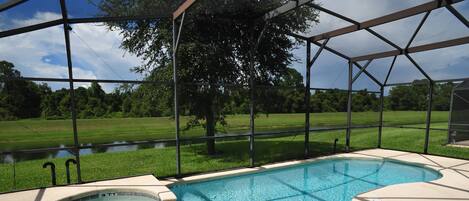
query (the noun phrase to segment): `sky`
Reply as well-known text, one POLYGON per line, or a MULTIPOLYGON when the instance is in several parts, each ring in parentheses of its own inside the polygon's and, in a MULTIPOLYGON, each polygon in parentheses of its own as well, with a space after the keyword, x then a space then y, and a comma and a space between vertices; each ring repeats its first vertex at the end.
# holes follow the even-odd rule
MULTIPOLYGON (((123 36, 117 31, 111 31, 101 24, 75 24, 71 33, 71 38, 73 69, 75 78, 99 79, 117 79, 136 80, 144 77, 129 70, 141 64, 143 60, 119 48, 123 36)), ((62 25, 46 29, 0 39, 0 60, 12 61, 23 76, 36 77, 68 78, 63 29, 62 25)), ((447 79, 469 77, 469 45, 463 45, 454 47, 413 54, 411 55, 422 68, 426 70, 433 79, 447 79)), ((360 22, 424 3, 430 0, 321 0, 316 2, 328 9, 339 12, 348 17, 360 22)), ((0 13, 0 31, 16 28, 61 18, 59 0, 31 0, 16 7, 0 13)), ((420 45, 467 36, 469 36, 469 30, 455 17, 447 10, 443 8, 432 12, 411 46, 420 45)), ((312 87, 325 88, 347 88, 347 61, 327 51, 323 52, 313 67, 311 77, 312 87)), ((352 57, 377 52, 393 50, 393 48, 367 32, 363 30, 354 33, 333 38, 329 41, 328 46, 352 57)), ((400 46, 404 48, 423 16, 423 14, 371 28, 400 46)), ((424 78, 409 61, 403 56, 398 56, 388 83, 408 82, 424 78)), ((299 34, 310 36, 350 25, 346 22, 321 12, 318 24, 313 24, 312 28, 304 33, 299 34)), ((98 12, 97 8, 87 1, 67 0, 67 7, 70 17, 92 17, 98 12)), ((393 58, 385 58, 372 61, 367 70, 379 80, 383 81, 393 58)), ((305 56, 306 50, 304 46, 298 46, 293 52, 298 61, 290 65, 305 76, 305 56)), ((365 76, 361 76, 354 85, 354 89, 378 90, 378 86, 365 76)), ((464 1, 453 6, 468 19, 469 17, 469 1, 464 1)), ((55 89, 66 87, 67 83, 47 83, 55 89)), ((114 88, 116 84, 104 84, 103 88, 108 92, 114 88)), ((79 83, 78 86, 89 86, 89 83, 79 83)), ((318 48, 313 46, 312 53, 314 54, 318 48)))

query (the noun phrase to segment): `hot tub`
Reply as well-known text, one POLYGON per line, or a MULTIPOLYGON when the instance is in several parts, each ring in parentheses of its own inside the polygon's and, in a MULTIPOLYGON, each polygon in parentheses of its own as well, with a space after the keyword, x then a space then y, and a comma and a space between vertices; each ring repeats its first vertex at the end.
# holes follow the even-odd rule
POLYGON ((116 190, 111 190, 99 191, 89 192, 73 196, 60 200, 61 201, 162 201, 159 197, 152 194, 148 192, 144 192, 128 189, 114 189, 116 190))

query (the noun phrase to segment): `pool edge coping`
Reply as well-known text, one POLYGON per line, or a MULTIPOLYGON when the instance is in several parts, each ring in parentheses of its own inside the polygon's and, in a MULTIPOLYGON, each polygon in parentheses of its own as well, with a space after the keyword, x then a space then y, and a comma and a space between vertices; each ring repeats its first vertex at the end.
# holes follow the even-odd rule
POLYGON ((223 170, 215 172, 205 173, 198 174, 180 178, 173 177, 160 180, 160 181, 169 188, 170 186, 181 183, 187 183, 200 182, 214 179, 230 177, 248 174, 261 172, 278 169, 302 165, 313 162, 327 159, 342 158, 351 158, 374 159, 381 159, 399 162, 404 163, 409 165, 418 166, 431 169, 436 171, 442 175, 441 179, 444 175, 441 173, 439 168, 425 164, 405 161, 397 159, 383 157, 358 155, 353 152, 349 153, 343 153, 307 159, 299 160, 294 160, 275 163, 268 164, 257 167, 248 168, 240 168, 228 170, 223 170))

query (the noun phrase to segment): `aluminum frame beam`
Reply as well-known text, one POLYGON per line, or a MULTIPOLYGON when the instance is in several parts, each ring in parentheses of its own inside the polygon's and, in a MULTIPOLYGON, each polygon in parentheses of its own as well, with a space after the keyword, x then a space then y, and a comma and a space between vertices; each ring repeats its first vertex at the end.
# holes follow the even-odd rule
POLYGON ((309 37, 306 37, 311 41, 318 41, 327 38, 335 37, 368 28, 384 24, 398 20, 413 16, 422 13, 440 8, 449 5, 463 1, 463 0, 435 0, 430 2, 413 7, 403 10, 399 11, 383 16, 366 21, 362 22, 357 25, 356 24, 338 29, 328 32, 309 37))
POLYGON ((176 11, 173 12, 173 20, 177 19, 179 17, 184 13, 185 13, 187 9, 193 5, 196 1, 197 0, 187 0, 181 4, 176 10, 176 11))
POLYGON ((144 20, 153 20, 170 18, 170 16, 168 15, 147 15, 145 16, 121 16, 103 17, 77 18, 73 18, 69 19, 69 23, 71 24, 88 23, 93 23, 108 22, 125 21, 144 20))
POLYGON ((28 0, 10 0, 4 3, 0 4, 0 12, 2 12, 18 5, 27 1, 28 0))
POLYGON ((302 6, 306 4, 311 2, 313 0, 290 0, 285 4, 265 14, 263 17, 264 20, 269 20, 273 18, 277 17, 297 8, 302 6))
MULTIPOLYGON (((352 59, 348 56, 338 51, 331 48, 326 45, 324 48, 325 49, 330 52, 342 58, 347 60, 351 60, 352 59)), ((364 70, 363 72, 379 86, 380 86, 384 85, 378 80, 370 73, 368 71, 364 70)), ((291 33, 285 33, 285 34, 295 38, 303 40, 308 41, 308 38, 294 33, 289 32, 291 33)), ((359 70, 363 70, 362 69, 361 65, 357 62, 354 61, 353 63, 359 70)), ((313 42, 309 41, 313 44, 320 47, 321 45, 322 44, 314 40, 313 42)))
POLYGON ((311 87, 311 69, 313 65, 324 49, 329 41, 329 39, 326 39, 321 45, 319 49, 316 53, 312 59, 311 58, 311 42, 307 42, 306 59, 307 60, 306 65, 306 77, 305 100, 306 109, 305 114, 305 127, 304 154, 304 158, 308 158, 310 154, 309 147, 310 124, 310 109, 311 87))
POLYGON ((433 84, 433 80, 423 69, 409 54, 405 54, 405 55, 412 64, 420 71, 422 75, 424 75, 426 79, 430 81, 431 84, 433 84))
MULTIPOLYGON (((308 6, 319 10, 333 16, 343 20, 351 23, 359 27, 360 27, 360 23, 352 19, 340 14, 330 10, 322 7, 318 5, 312 4, 314 3, 309 3, 308 6)), ((369 28, 365 28, 366 31, 371 34, 378 38, 389 45, 399 50, 401 50, 403 49, 391 41, 381 35, 369 28)))
POLYGON ((425 138, 424 150, 424 154, 428 154, 429 140, 430 136, 431 120, 432 109, 433 103, 433 97, 434 83, 432 82, 429 83, 428 92, 428 101, 426 119, 425 138))
MULTIPOLYGON (((417 85, 424 84, 429 84, 425 82, 404 82, 402 83, 396 83, 386 84, 385 87, 400 86, 404 85, 408 85, 417 84, 417 85)), ((461 82, 469 79, 469 77, 464 78, 449 79, 439 80, 433 80, 433 83, 437 83, 454 82, 461 82)))
MULTIPOLYGON (((306 83, 305 94, 304 98, 306 110, 305 113, 305 126, 304 147, 304 158, 307 158, 309 155, 309 137, 310 131, 309 133, 310 125, 310 103, 311 91, 310 87, 311 83, 311 67, 310 63, 311 57, 311 42, 307 41, 306 52, 306 83)), ((321 52, 324 47, 325 43, 323 43, 323 46, 319 49, 321 52)))
POLYGON ((181 20, 179 25, 177 25, 176 18, 172 19, 173 25, 173 39, 172 54, 173 68, 174 96, 174 110, 175 124, 176 158, 176 175, 179 176, 181 175, 181 170, 180 147, 180 127, 179 104, 178 84, 177 67, 177 53, 179 45, 179 41, 182 31, 183 23, 184 25, 185 11, 182 15, 181 20))
POLYGON ((457 18, 467 27, 465 28, 469 28, 469 23, 467 19, 459 12, 452 6, 451 5, 447 5, 446 8, 457 18))
POLYGON ((386 86, 388 81, 391 74, 397 58, 397 56, 394 56, 393 60, 387 74, 383 84, 383 86, 386 86))
POLYGON ((14 29, 12 29, 0 32, 0 38, 2 38, 6 37, 20 34, 30 32, 47 28, 63 24, 63 19, 58 19, 52 21, 41 23, 33 25, 23 27, 14 29))
MULTIPOLYGON (((167 83, 154 81, 136 80, 121 80, 101 79, 72 79, 73 82, 86 83, 92 82, 103 83, 120 83, 139 84, 151 83, 160 84, 170 84, 172 83, 167 83)), ((34 81, 53 82, 69 82, 69 79, 65 78, 51 78, 33 77, 22 77, 18 79, 15 80, 23 80, 34 81)))
POLYGON ((80 183, 82 182, 81 171, 80 153, 79 149, 80 144, 78 139, 77 118, 76 105, 74 88, 73 75, 73 69, 71 52, 70 35, 69 33, 71 29, 68 23, 68 15, 65 0, 60 0, 61 11, 63 20, 63 26, 66 50, 67 63, 69 80, 69 86, 70 100, 72 120, 73 133, 74 145, 74 149, 73 149, 75 157, 77 170, 77 182, 80 183))
POLYGON ((362 73, 366 70, 373 60, 369 60, 361 69, 353 78, 352 80, 352 84, 359 78, 362 73))
POLYGON ((361 71, 363 71, 363 73, 364 73, 373 81, 379 86, 380 86, 380 87, 384 85, 378 80, 370 73, 365 69, 362 68, 365 68, 361 66, 358 62, 353 62, 352 60, 352 62, 354 65, 355 66, 361 71))
POLYGON ((426 51, 444 48, 462 45, 467 44, 469 43, 469 36, 443 41, 437 42, 434 43, 421 45, 408 48, 407 50, 402 52, 397 50, 388 51, 370 54, 368 55, 359 56, 351 58, 352 61, 362 61, 366 60, 383 58, 401 55, 426 51))
POLYGON ((421 20, 413 34, 407 44, 405 48, 407 51, 408 49, 415 38, 420 30, 422 26, 423 26, 431 12, 432 11, 428 11, 421 20))
MULTIPOLYGON (((336 90, 342 92, 346 92, 350 91, 347 89, 331 88, 317 88, 313 87, 309 89, 314 90, 321 91, 336 90)), ((376 94, 381 92, 378 91, 365 91, 368 93, 372 93, 376 94)), ((352 90, 352 92, 364 92, 364 90, 352 90)))
POLYGON ((353 62, 349 60, 348 65, 348 92, 347 111, 347 124, 346 137, 346 141, 345 152, 349 152, 350 150, 350 143, 352 124, 352 95, 353 85, 352 81, 353 71, 353 62))
MULTIPOLYGON (((160 82, 156 81, 136 80, 121 80, 99 79, 75 79, 75 78, 71 81, 78 83, 88 83, 92 82, 103 83, 117 83, 140 84, 157 84, 168 85, 168 86, 173 84, 173 82, 160 82)), ((69 82, 69 78, 54 78, 32 77, 21 77, 16 79, 4 79, 7 80, 22 80, 42 82, 69 82)), ((335 90, 342 91, 348 91, 347 89, 331 88, 323 88, 311 87, 310 90, 327 91, 335 90)), ((219 84, 219 86, 223 85, 224 86, 242 87, 250 87, 247 85, 237 85, 219 84)), ((188 84, 199 85, 204 85, 204 83, 178 83, 182 85, 188 84)), ((266 87, 271 87, 273 86, 259 85, 255 86, 259 88, 266 87)), ((368 93, 381 93, 378 91, 365 91, 368 93)), ((303 89, 303 87, 297 88, 299 87, 287 87, 293 89, 303 89)), ((352 92, 363 92, 363 90, 352 90, 352 92)), ((0 79, 0 84, 2 81, 0 79)))
POLYGON ((378 136, 378 142, 377 147, 380 148, 381 148, 382 141, 382 137, 383 123, 384 117, 383 119, 384 111, 384 87, 383 85, 380 89, 380 98, 379 115, 379 119, 378 136))
POLYGON ((250 94, 249 107, 250 121, 249 146, 250 166, 253 167, 255 166, 255 147, 254 149, 255 139, 255 89, 256 85, 255 80, 255 66, 254 55, 257 51, 261 41, 268 26, 269 26, 269 22, 266 22, 263 27, 258 36, 256 37, 254 35, 254 31, 252 34, 252 38, 256 38, 254 44, 253 44, 249 53, 249 90, 250 94))
MULTIPOLYGON (((143 20, 154 20, 166 18, 169 18, 169 16, 163 15, 157 15, 153 16, 145 16, 123 17, 107 17, 85 18, 76 18, 68 19, 68 24, 94 23, 122 21, 143 20)), ((0 38, 16 35, 52 27, 63 24, 63 19, 57 19, 50 21, 36 24, 8 30, 0 32, 0 38)))

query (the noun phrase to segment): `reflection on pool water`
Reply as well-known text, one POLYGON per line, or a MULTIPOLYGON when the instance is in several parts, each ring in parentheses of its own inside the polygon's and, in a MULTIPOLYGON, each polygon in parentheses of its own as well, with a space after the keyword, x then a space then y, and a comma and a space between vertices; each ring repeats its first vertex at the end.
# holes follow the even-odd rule
POLYGON ((201 200, 208 201, 235 200, 313 200, 349 201, 357 195, 375 189, 394 184, 416 182, 431 181, 441 177, 440 173, 430 169, 415 165, 389 160, 346 158, 336 158, 315 161, 313 162, 284 168, 267 170, 262 172, 248 174, 186 184, 182 183, 173 185, 171 189, 176 195, 179 201, 197 201, 201 200))

